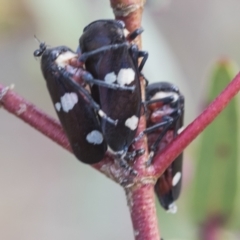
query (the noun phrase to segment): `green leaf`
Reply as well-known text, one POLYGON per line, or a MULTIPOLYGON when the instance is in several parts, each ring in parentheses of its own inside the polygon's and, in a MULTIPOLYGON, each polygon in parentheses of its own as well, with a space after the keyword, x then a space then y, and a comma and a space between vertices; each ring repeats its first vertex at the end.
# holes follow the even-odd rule
MULTIPOLYGON (((239 190, 240 175, 239 172, 239 124, 240 108, 238 99, 234 98, 227 107, 207 129, 202 134, 199 143, 200 144, 197 158, 195 178, 193 184, 192 212, 191 213, 194 219, 198 223, 202 223, 212 217, 219 217, 225 224, 231 222, 238 224, 238 229, 240 226, 240 221, 239 216, 236 212, 240 213, 238 205, 236 202, 240 203, 240 199, 238 194, 239 190)), ((212 75, 210 79, 211 87, 209 88, 208 99, 210 103, 227 85, 232 80, 236 73, 233 63, 227 60, 223 60, 218 62, 214 68, 212 75)))

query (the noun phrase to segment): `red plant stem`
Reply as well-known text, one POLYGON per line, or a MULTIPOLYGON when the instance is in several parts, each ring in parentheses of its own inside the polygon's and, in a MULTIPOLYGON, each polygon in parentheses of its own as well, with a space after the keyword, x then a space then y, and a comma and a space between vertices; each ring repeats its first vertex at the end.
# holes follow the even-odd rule
POLYGON ((227 105, 231 100, 240 90, 240 74, 239 72, 231 82, 202 113, 190 124, 187 127, 179 136, 174 139, 172 143, 167 146, 161 153, 156 156, 155 161, 153 165, 155 173, 157 177, 161 175, 165 170, 182 151, 214 120, 217 116, 227 105))
MULTIPOLYGON (((26 100, 9 89, 4 95, 5 96, 0 97, 0 104, 9 112, 13 114, 27 123, 42 133, 67 150, 71 152, 71 148, 69 142, 59 122, 45 114, 45 113, 38 109, 32 104, 26 101, 26 100)), ((5 88, 0 84, 0 94, 5 88)))
POLYGON ((160 236, 159 231, 157 226, 158 226, 156 211, 154 199, 154 190, 152 184, 148 184, 144 185, 140 185, 139 188, 131 189, 126 189, 126 194, 133 224, 134 235, 136 240, 159 240, 160 236))
MULTIPOLYGON (((113 10, 116 19, 122 20, 124 21, 129 32, 131 32, 140 27, 141 25, 142 13, 144 5, 146 1, 147 0, 110 0, 111 6, 113 10)), ((135 42, 141 49, 141 39, 139 36, 135 42)))
MULTIPOLYGON (((126 193, 129 205, 134 232, 135 238, 137 240, 159 240, 160 236, 157 219, 155 202, 154 193, 154 179, 150 177, 152 176, 151 168, 146 169, 145 164, 147 160, 148 152, 146 137, 144 137, 138 142, 134 144, 134 149, 140 149, 142 148, 146 150, 145 154, 140 157, 135 161, 134 168, 138 171, 138 175, 136 179, 136 182, 132 188, 126 189, 126 193), (150 182, 145 180, 148 175, 150 182)), ((122 20, 124 21, 129 32, 131 32, 135 30, 141 26, 142 11, 144 6, 145 0, 110 0, 113 10, 116 19, 122 20)), ((145 116, 141 116, 137 132, 139 133, 143 131, 146 127, 146 120, 145 116)), ((145 81, 141 78, 140 80, 142 92, 142 99, 144 102, 145 96, 145 81)), ((141 38, 140 36, 133 42, 141 49, 141 38)))

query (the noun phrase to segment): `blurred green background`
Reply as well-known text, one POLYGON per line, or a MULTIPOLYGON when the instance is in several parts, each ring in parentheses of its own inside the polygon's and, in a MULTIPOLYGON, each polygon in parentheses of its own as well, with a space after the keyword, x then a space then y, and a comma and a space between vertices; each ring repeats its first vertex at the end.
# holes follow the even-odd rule
MULTIPOLYGON (((70 239, 74 240, 85 239, 92 240, 133 239, 132 227, 124 192, 120 187, 88 166, 81 163, 73 156, 16 118, 1 109, 0 114, 0 147, 0 239, 9 240, 30 240, 34 239, 49 240, 55 239, 60 240, 70 239)), ((163 0, 148 0, 144 12, 142 25, 145 30, 143 34, 143 49, 149 51, 150 56, 144 69, 144 73, 149 81, 169 81, 177 84, 186 98, 185 123, 191 122, 203 108, 206 102, 206 96, 211 65, 218 57, 227 56, 240 63, 240 13, 240 0, 204 0, 200 1, 184 0, 175 1, 163 0)), ((108 1, 90 0, 73 0, 69 1, 45 0, 0 0, 0 63, 1 81, 3 85, 15 84, 15 91, 52 116, 56 116, 40 70, 40 61, 33 58, 33 51, 39 47, 34 38, 34 34, 41 40, 51 46, 66 45, 73 49, 77 49, 78 39, 84 27, 93 20, 104 18, 114 18, 108 1)), ((190 205, 192 184, 195 175, 196 143, 185 151, 184 162, 183 190, 178 205, 179 210, 177 215, 170 215, 158 208, 162 235, 167 240, 191 240, 196 239, 197 229, 192 217, 190 205)), ((237 239, 229 232, 225 232, 225 239, 237 239)))

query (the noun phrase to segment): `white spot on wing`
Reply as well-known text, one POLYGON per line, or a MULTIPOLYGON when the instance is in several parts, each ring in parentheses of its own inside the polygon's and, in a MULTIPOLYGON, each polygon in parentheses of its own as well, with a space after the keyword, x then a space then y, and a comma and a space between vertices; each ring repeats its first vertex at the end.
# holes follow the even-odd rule
POLYGON ((181 172, 177 172, 174 176, 172 180, 172 186, 176 186, 180 180, 181 178, 181 174, 182 176, 181 172))
POLYGON ((106 114, 100 109, 98 112, 99 116, 102 117, 106 116, 106 114))
POLYGON ((129 68, 125 69, 121 69, 118 74, 117 78, 117 82, 122 86, 131 84, 134 81, 135 77, 135 73, 133 69, 132 68, 129 68))
POLYGON ((73 93, 66 93, 62 96, 60 100, 61 100, 61 102, 62 108, 64 112, 69 112, 72 108, 73 110, 73 108, 78 101, 78 97, 76 93, 72 92, 73 93))
POLYGON ((93 130, 93 131, 89 133, 86 137, 86 140, 90 143, 96 145, 101 144, 103 141, 103 137, 102 133, 97 130, 93 130))
POLYGON ((104 80, 105 82, 111 84, 109 83, 114 83, 117 79, 116 74, 113 72, 106 74, 106 77, 105 75, 104 80))
POLYGON ((77 56, 78 55, 70 51, 67 51, 59 55, 55 61, 55 63, 59 66, 64 68, 67 64, 68 65, 69 60, 73 59, 71 58, 76 58, 77 56))
POLYGON ((59 112, 61 108, 61 104, 62 103, 59 102, 55 103, 55 107, 58 112, 59 112))
POLYGON ((129 32, 125 27, 123 31, 124 32, 124 36, 127 37, 129 33, 129 32))
POLYGON ((175 203, 174 202, 170 204, 169 204, 167 212, 170 213, 175 214, 176 213, 178 209, 175 203))
POLYGON ((131 130, 135 130, 137 128, 139 119, 137 116, 133 115, 132 117, 128 118, 125 122, 125 126, 131 129, 131 130))
POLYGON ((173 102, 177 101, 179 99, 179 95, 177 93, 173 92, 168 92, 160 91, 156 93, 151 99, 151 100, 162 99, 168 97, 173 97, 173 102))

